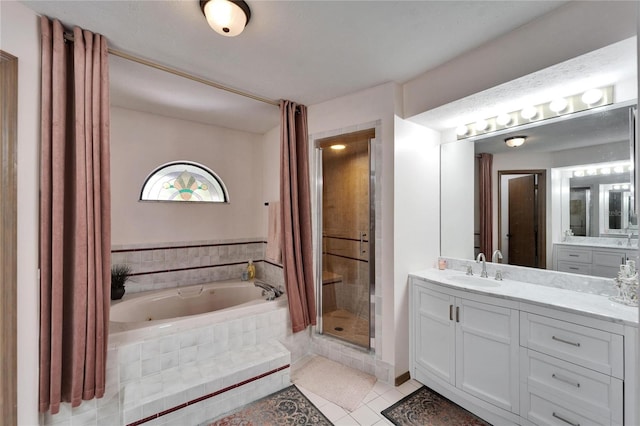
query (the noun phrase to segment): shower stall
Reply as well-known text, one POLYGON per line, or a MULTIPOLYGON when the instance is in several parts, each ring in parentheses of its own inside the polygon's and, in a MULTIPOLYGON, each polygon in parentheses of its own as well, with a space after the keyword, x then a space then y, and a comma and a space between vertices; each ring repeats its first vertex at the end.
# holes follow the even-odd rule
POLYGON ((371 129, 319 140, 316 142, 318 179, 318 236, 318 272, 318 310, 320 317, 319 332, 368 349, 372 347, 374 324, 373 296, 374 292, 374 220, 375 216, 373 195, 375 185, 370 141, 375 137, 375 130, 371 129))

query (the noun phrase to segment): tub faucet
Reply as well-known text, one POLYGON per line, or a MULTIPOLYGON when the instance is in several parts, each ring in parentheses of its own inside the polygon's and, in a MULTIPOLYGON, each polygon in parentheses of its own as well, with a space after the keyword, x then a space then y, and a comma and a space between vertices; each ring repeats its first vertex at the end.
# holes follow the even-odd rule
POLYGON ((275 298, 280 297, 283 293, 282 291, 267 283, 263 281, 256 279, 254 281, 254 285, 261 288, 267 293, 269 293, 273 294, 273 298, 269 297, 268 296, 268 300, 272 300, 275 298))
POLYGON ((479 253, 476 259, 476 263, 478 263, 482 262, 482 269, 480 277, 487 278, 488 276, 486 269, 486 259, 484 253, 480 252, 482 253, 479 253))

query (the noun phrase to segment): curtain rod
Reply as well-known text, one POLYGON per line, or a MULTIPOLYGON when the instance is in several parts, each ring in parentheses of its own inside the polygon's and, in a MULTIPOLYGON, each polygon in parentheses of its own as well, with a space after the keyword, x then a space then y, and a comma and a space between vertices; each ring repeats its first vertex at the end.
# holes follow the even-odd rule
MULTIPOLYGON (((108 53, 119 57, 169 73, 203 84, 222 90, 268 104, 279 106, 279 102, 277 101, 255 95, 222 85, 213 81, 201 78, 185 72, 156 63, 121 51, 110 48, 108 48, 108 53)), ((64 39, 71 42, 75 41, 72 34, 65 32, 64 35, 64 39)))

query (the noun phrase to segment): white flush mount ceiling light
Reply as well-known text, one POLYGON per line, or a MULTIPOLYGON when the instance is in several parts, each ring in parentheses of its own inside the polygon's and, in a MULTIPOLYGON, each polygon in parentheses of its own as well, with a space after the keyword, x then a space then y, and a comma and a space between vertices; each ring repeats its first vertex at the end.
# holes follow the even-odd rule
POLYGON ((515 137, 510 137, 505 139, 505 142, 508 147, 518 147, 524 144, 525 140, 526 140, 526 136, 513 136, 515 137))
POLYGON ((250 20, 251 14, 249 7, 245 1, 239 0, 200 0, 200 6, 210 27, 220 34, 226 36, 231 37, 239 35, 244 29, 250 20))

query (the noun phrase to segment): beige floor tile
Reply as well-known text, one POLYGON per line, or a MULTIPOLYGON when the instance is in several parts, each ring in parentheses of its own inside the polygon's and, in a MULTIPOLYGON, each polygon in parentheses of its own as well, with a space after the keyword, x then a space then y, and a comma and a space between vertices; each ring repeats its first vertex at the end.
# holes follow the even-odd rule
POLYGON ((380 415, 369 407, 365 405, 352 412, 351 415, 360 425, 365 426, 371 426, 376 423, 380 420, 380 415))

